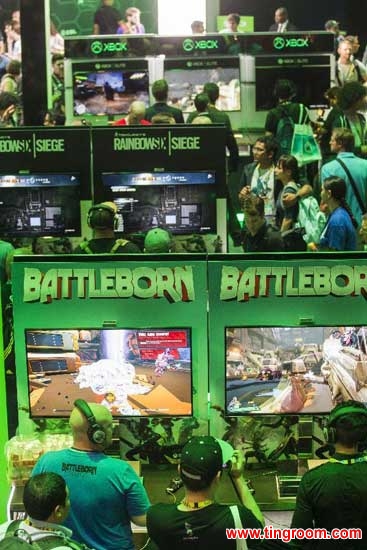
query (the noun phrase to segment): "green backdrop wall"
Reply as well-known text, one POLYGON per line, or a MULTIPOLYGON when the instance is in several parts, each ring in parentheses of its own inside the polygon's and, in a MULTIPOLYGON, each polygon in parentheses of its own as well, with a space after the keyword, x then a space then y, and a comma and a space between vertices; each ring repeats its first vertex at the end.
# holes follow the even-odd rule
MULTIPOLYGON (((59 32, 64 36, 88 35, 92 33, 94 13, 101 4, 100 0, 50 0, 50 15, 59 32)), ((141 0, 134 2, 130 2, 127 0, 115 0, 115 7, 120 10, 123 15, 127 7, 134 5, 142 11, 141 20, 145 27, 147 33, 157 33, 158 28, 157 19, 157 0, 141 0)))

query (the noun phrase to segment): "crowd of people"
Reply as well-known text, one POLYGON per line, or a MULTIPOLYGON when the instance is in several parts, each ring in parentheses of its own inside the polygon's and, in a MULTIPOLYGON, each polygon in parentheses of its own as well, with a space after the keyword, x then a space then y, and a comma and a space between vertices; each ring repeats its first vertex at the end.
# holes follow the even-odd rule
POLYGON ((239 198, 246 218, 257 219, 257 223, 244 224, 244 251, 249 252, 258 251, 307 250, 329 250, 333 251, 360 250, 364 248, 365 235, 361 228, 362 216, 366 213, 367 203, 366 191, 367 187, 366 132, 367 88, 360 82, 354 80, 326 91, 326 96, 331 98, 331 109, 326 120, 310 121, 306 108, 295 100, 296 92, 293 82, 279 79, 273 91, 278 105, 267 113, 264 136, 258 138, 253 147, 253 162, 245 166, 241 176, 239 198), (320 151, 320 161, 314 162, 305 156, 298 162, 295 144, 295 133, 298 124, 311 127, 313 134, 312 139, 320 151), (311 239, 307 222, 312 222, 320 228, 318 234, 314 231, 311 239), (280 238, 273 240, 277 230, 280 238), (312 204, 313 211, 304 209, 312 204), (303 239, 298 238, 303 229, 303 239), (267 237, 271 234, 272 245, 267 237), (253 195, 261 199, 255 201, 253 195), (318 199, 318 206, 313 196, 318 199))
POLYGON ((367 408, 360 402, 348 401, 338 405, 331 411, 325 427, 326 444, 322 448, 329 458, 325 463, 305 473, 300 483, 291 526, 298 535, 290 536, 288 529, 279 529, 277 538, 265 526, 265 519, 245 477, 243 452, 232 447, 229 442, 206 435, 192 435, 181 447, 178 472, 184 495, 179 502, 172 491, 169 496, 150 495, 157 503, 151 505, 146 489, 131 465, 123 460, 109 456, 106 452, 112 441, 113 421, 110 411, 102 405, 76 399, 69 421, 73 442, 71 448, 47 452, 40 457, 24 487, 23 502, 27 517, 23 520, 8 521, 0 526, 0 541, 5 539, 7 548, 16 548, 15 541, 21 539, 39 548, 114 550, 134 548, 132 525, 146 526, 149 537, 146 547, 161 550, 192 548, 233 548, 273 550, 285 548, 304 549, 334 548, 357 550, 364 548, 363 531, 367 528, 365 503, 366 491, 364 480, 367 457, 364 451, 367 440, 367 408), (334 529, 360 531, 360 538, 344 537, 340 540, 329 535, 330 540, 320 537, 302 536, 301 531, 310 533, 312 527, 334 533, 334 529), (238 499, 238 504, 221 504, 220 499, 220 488, 223 483, 231 481, 238 499), (242 540, 230 539, 227 534, 230 528, 250 529, 242 540))

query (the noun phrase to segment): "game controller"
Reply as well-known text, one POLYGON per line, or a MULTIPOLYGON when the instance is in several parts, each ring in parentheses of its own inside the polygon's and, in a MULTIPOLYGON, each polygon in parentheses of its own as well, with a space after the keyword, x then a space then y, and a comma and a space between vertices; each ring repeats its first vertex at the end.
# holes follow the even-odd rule
POLYGON ((173 494, 179 490, 183 485, 182 479, 178 477, 172 479, 169 484, 167 488, 166 486, 165 492, 168 494, 173 494))

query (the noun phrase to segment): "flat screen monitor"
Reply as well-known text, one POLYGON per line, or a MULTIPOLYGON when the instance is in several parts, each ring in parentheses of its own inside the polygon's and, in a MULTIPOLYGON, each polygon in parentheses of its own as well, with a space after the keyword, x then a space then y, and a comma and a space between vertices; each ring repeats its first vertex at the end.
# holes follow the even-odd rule
POLYGON ((14 174, 0 175, 0 235, 4 237, 13 237, 22 236, 26 237, 47 236, 77 236, 81 234, 80 187, 80 176, 76 173, 32 173, 28 174, 14 174))
POLYGON ((114 202, 118 209, 119 226, 117 231, 129 234, 145 232, 154 227, 163 227, 175 234, 216 233, 216 204, 217 188, 216 173, 212 171, 193 171, 191 172, 180 172, 102 173, 103 186, 109 188, 114 202))
POLYGON ((25 332, 30 411, 31 417, 68 417, 77 398, 105 405, 116 418, 135 416, 166 416, 175 417, 192 415, 192 363, 191 332, 189 328, 126 328, 122 329, 27 329, 25 332))
POLYGON ((226 376, 226 411, 228 415, 267 414, 315 414, 328 413, 338 403, 352 399, 367 404, 367 327, 363 326, 346 327, 324 326, 302 327, 227 327, 225 332, 226 376))
POLYGON ((266 111, 276 106, 276 101, 272 93, 278 79, 287 79, 291 81, 295 84, 295 100, 305 105, 309 108, 328 108, 328 103, 324 96, 326 90, 330 88, 331 82, 330 56, 326 55, 322 56, 304 56, 300 55, 299 57, 267 57, 259 56, 255 58, 256 98, 256 111, 266 111))
POLYGON ((189 60, 183 59, 166 59, 164 65, 164 78, 167 80, 169 88, 168 98, 171 105, 182 110, 184 112, 190 112, 195 111, 194 99, 197 94, 203 92, 204 83, 213 82, 217 84, 219 88, 219 96, 216 107, 222 111, 232 112, 241 110, 240 86, 240 77, 239 58, 238 57, 221 58, 220 60, 210 59, 200 59, 194 58, 189 60))
POLYGON ((119 68, 119 65, 107 64, 107 68, 96 68, 97 63, 88 65, 78 64, 73 65, 72 74, 73 98, 73 105, 74 115, 84 116, 89 115, 120 115, 128 113, 131 103, 136 100, 143 101, 148 107, 149 103, 149 80, 147 63, 137 61, 135 65, 119 68))

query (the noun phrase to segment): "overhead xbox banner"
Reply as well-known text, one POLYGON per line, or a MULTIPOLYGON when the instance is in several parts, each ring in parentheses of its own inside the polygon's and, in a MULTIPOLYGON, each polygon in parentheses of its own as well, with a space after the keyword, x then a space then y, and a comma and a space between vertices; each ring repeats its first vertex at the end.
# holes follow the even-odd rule
MULTIPOLYGON (((96 11, 101 5, 101 0, 49 0, 50 4, 50 17, 57 30, 63 37, 84 36, 93 34, 93 25, 94 15, 96 11)), ((141 10, 141 20, 145 27, 147 33, 157 33, 157 0, 137 0, 133 2, 126 0, 114 0, 114 7, 121 12, 121 19, 123 19, 126 8, 133 5, 141 10)))

